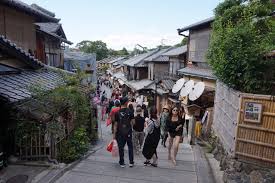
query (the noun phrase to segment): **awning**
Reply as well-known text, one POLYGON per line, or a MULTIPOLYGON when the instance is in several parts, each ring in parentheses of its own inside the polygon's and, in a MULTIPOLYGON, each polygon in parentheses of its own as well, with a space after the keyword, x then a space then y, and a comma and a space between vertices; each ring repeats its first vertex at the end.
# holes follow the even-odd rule
POLYGON ((172 98, 168 97, 168 100, 172 101, 174 103, 180 103, 180 101, 172 98))
POLYGON ((142 80, 133 80, 125 82, 126 85, 131 88, 137 91, 139 90, 146 89, 147 89, 148 86, 154 83, 154 81, 148 79, 144 79, 142 80))

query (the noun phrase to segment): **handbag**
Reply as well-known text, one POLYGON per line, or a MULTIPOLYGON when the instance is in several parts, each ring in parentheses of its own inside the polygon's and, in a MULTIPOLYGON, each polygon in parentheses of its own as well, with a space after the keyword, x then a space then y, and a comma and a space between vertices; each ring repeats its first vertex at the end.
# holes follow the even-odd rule
POLYGON ((109 116, 106 120, 106 126, 110 126, 108 125, 112 124, 112 121, 110 117, 109 116))
POLYGON ((114 140, 112 140, 107 146, 106 150, 110 152, 112 152, 114 140))

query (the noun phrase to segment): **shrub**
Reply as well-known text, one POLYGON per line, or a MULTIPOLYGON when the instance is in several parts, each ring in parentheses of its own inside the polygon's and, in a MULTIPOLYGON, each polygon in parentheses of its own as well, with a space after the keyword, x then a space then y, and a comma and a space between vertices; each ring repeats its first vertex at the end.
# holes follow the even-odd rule
POLYGON ((86 130, 83 128, 77 128, 69 138, 68 140, 64 141, 62 145, 61 150, 59 153, 59 160, 66 163, 70 163, 70 162, 74 161, 82 156, 88 151, 89 145, 89 139, 87 135, 86 130))
POLYGON ((270 94, 273 85, 275 81, 275 59, 266 59, 266 54, 275 49, 275 28, 274 19, 270 16, 274 7, 269 0, 226 0, 215 8, 215 20, 213 24, 213 30, 211 38, 210 45, 207 56, 209 62, 212 67, 214 72, 219 79, 231 87, 244 92, 270 94))

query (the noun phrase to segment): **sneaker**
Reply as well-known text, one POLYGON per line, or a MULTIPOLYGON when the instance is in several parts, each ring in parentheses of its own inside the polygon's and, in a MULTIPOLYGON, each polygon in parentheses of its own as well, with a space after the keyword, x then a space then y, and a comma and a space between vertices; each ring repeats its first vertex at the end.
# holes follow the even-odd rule
POLYGON ((144 163, 144 166, 147 166, 151 164, 150 161, 146 160, 144 163))
POLYGON ((121 169, 122 168, 125 168, 125 164, 120 164, 121 169))
POLYGON ((156 167, 159 165, 152 163, 151 166, 156 167))
POLYGON ((129 166, 131 169, 134 165, 134 163, 130 163, 129 166))

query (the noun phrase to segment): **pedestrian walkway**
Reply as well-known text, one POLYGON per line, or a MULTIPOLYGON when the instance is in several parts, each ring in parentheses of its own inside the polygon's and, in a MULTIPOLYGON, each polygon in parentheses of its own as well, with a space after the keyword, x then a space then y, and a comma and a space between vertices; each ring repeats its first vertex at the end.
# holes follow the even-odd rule
MULTIPOLYGON (((193 151, 190 145, 186 141, 180 145, 179 152, 177 156, 177 166, 173 166, 172 163, 167 160, 168 156, 167 149, 160 145, 159 144, 158 150, 159 160, 157 168, 149 166, 150 167, 144 167, 143 163, 144 159, 141 152, 139 156, 135 156, 135 165, 132 169, 128 166, 121 168, 118 163, 118 158, 113 158, 110 153, 106 151, 106 144, 110 141, 112 136, 110 131, 110 127, 106 127, 105 122, 101 122, 102 128, 103 139, 101 142, 101 148, 93 154, 86 159, 82 161, 76 166, 71 170, 64 174, 57 182, 60 183, 76 183, 74 182, 83 183, 126 183, 126 182, 133 183, 147 183, 151 182, 166 183, 183 182, 190 183, 197 182, 196 164, 193 151)), ((126 165, 129 165, 128 161, 127 152, 125 152, 125 159, 126 165)))

